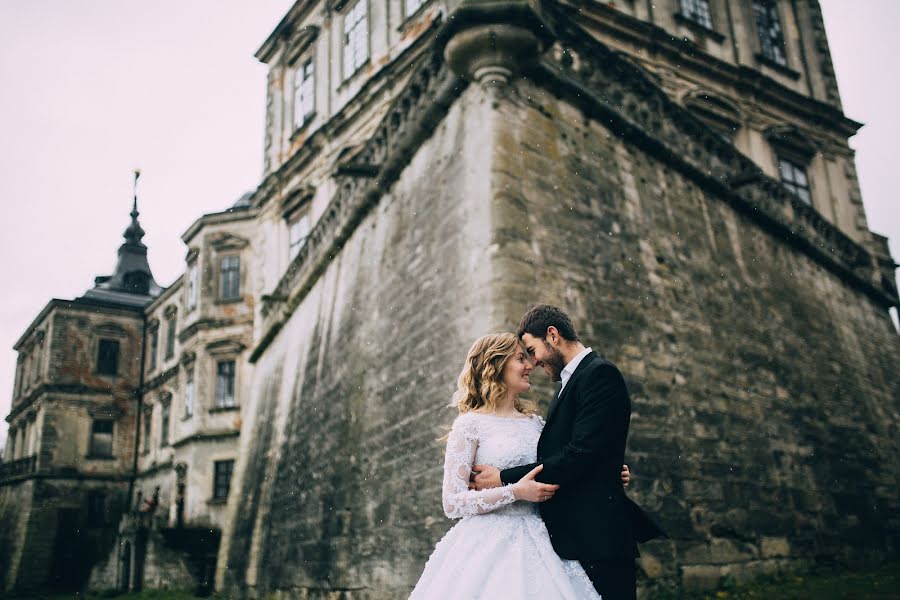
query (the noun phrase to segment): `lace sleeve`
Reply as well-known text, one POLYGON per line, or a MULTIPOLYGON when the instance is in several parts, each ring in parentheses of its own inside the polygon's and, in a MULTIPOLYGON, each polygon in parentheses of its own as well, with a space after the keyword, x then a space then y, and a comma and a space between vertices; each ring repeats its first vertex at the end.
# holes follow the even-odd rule
POLYGON ((448 437, 445 459, 442 498, 444 511, 447 517, 453 519, 482 514, 496 510, 515 501, 515 497, 510 486, 506 486, 478 491, 468 489, 469 477, 473 463, 478 442, 477 434, 471 421, 463 417, 458 417, 448 437))

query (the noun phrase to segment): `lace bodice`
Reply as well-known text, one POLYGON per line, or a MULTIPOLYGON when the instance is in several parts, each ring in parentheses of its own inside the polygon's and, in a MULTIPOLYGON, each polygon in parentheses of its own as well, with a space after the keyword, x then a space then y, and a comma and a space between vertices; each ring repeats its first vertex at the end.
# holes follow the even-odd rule
POLYGON ((442 496, 444 512, 450 518, 459 518, 493 512, 503 509, 504 513, 529 513, 535 510, 533 504, 525 501, 516 501, 510 486, 477 491, 468 489, 469 476, 473 465, 478 464, 494 465, 500 469, 531 463, 536 460, 537 443, 543 427, 543 421, 536 415, 525 417, 501 417, 489 414, 469 412, 457 417, 448 438, 445 458, 442 496))

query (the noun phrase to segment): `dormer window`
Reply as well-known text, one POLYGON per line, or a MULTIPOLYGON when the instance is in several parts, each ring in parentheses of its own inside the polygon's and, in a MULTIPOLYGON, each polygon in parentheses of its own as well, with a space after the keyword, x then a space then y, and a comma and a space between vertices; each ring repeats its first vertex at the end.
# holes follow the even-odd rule
POLYGON ((343 38, 343 74, 345 80, 349 78, 368 61, 369 41, 367 0, 356 0, 344 17, 343 38))
POLYGON ((753 12, 760 44, 760 57, 782 67, 787 67, 783 32, 775 0, 753 0, 753 12))
POLYGON ((310 57, 300 63, 295 72, 294 89, 294 128, 300 128, 307 122, 314 112, 314 67, 312 58, 310 57))

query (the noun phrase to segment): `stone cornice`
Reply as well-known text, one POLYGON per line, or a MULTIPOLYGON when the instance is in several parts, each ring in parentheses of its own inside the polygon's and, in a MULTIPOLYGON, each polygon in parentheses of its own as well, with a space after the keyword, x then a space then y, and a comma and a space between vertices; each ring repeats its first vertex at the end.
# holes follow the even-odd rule
POLYGON ((26 410, 45 395, 56 394, 77 395, 81 396, 90 394, 95 396, 110 397, 115 396, 114 392, 108 387, 92 387, 79 384, 53 384, 43 383, 38 386, 20 401, 13 406, 6 418, 6 422, 11 422, 21 413, 26 410))
POLYGON ((649 154, 656 156, 709 192, 727 202, 783 242, 790 244, 884 307, 898 305, 896 293, 880 284, 875 260, 867 250, 789 192, 778 182, 764 174, 758 166, 675 102, 650 81, 641 69, 622 59, 607 47, 567 20, 566 15, 560 15, 556 27, 561 45, 547 53, 539 69, 533 75, 536 82, 577 106, 589 116, 649 154), (578 61, 561 60, 570 48, 578 48, 578 61))
POLYGON ((13 347, 17 352, 31 334, 50 313, 54 308, 62 308, 70 310, 82 310, 96 313, 96 308, 103 308, 105 313, 132 316, 141 316, 144 308, 127 306, 83 298, 75 300, 54 299, 49 301, 16 342, 13 347))
POLYGON ((241 430, 233 429, 227 430, 210 431, 189 435, 174 442, 170 445, 175 448, 194 443, 207 442, 239 437, 241 430))
POLYGON ((148 380, 141 391, 143 393, 152 391, 169 381, 176 376, 180 368, 179 363, 176 363, 174 366, 162 372, 148 380))
MULTIPOLYGON (((356 121, 364 113, 371 103, 381 97, 386 87, 392 79, 399 77, 412 68, 421 60, 422 53, 434 44, 428 43, 431 39, 426 30, 419 38, 390 62, 381 68, 363 84, 358 93, 333 116, 319 128, 312 132, 303 145, 272 171, 266 175, 254 194, 253 201, 255 207, 260 208, 264 206, 273 198, 283 194, 294 194, 297 190, 287 189, 283 186, 320 154, 323 148, 356 121)), ((430 30, 438 27, 438 23, 433 23, 430 30)))
POLYGON ((431 52, 421 58, 406 86, 396 98, 382 121, 357 156, 360 163, 378 165, 378 174, 370 178, 342 177, 336 194, 312 230, 307 240, 263 306, 263 335, 249 357, 250 362, 256 361, 312 287, 357 226, 394 182, 413 155, 416 148, 430 136, 455 99, 468 84, 444 66, 439 52, 431 52))
POLYGON ((564 9, 571 19, 601 30, 606 34, 648 49, 651 54, 660 53, 685 68, 689 68, 717 80, 727 82, 738 94, 750 96, 783 109, 817 128, 826 128, 846 139, 855 134, 862 124, 846 117, 840 109, 835 106, 793 91, 757 69, 744 65, 737 65, 718 59, 699 49, 693 44, 676 36, 656 25, 640 20, 601 3, 588 3, 578 8, 568 6, 564 9))

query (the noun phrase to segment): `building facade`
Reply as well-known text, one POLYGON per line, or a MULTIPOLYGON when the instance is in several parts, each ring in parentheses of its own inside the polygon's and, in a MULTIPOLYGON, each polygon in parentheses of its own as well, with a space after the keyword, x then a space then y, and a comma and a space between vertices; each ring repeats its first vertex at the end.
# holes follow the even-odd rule
MULTIPOLYGON (((485 331, 512 330, 526 307, 541 300, 568 308, 584 341, 619 365, 631 390, 633 410, 627 458, 637 476, 631 492, 671 534, 642 548, 642 585, 714 586, 723 578, 804 569, 817 560, 882 559, 898 552, 900 385, 894 373, 900 342, 887 311, 899 303, 887 240, 868 229, 848 139, 861 127, 843 114, 819 6, 815 0, 495 1, 461 0, 298 0, 255 55, 269 67, 263 176, 258 188, 227 211, 202 217, 185 232, 185 273, 165 290, 150 285, 137 303, 111 308, 71 369, 112 356, 108 340, 138 357, 112 391, 88 401, 105 380, 66 388, 79 408, 78 431, 48 424, 41 379, 58 329, 50 317, 100 298, 53 301, 15 346, 21 356, 0 485, 0 510, 13 553, 0 559, 6 590, 24 586, 23 556, 47 545, 28 537, 43 513, 15 509, 60 461, 84 451, 78 473, 106 467, 104 484, 118 495, 92 562, 92 589, 209 585, 236 596, 395 598, 409 593, 433 547, 450 525, 440 512, 441 436, 455 415, 447 406, 466 348, 485 331), (90 448, 112 444, 112 457, 92 468, 90 448)), ((549 398, 550 385, 536 385, 535 399, 549 398)))

